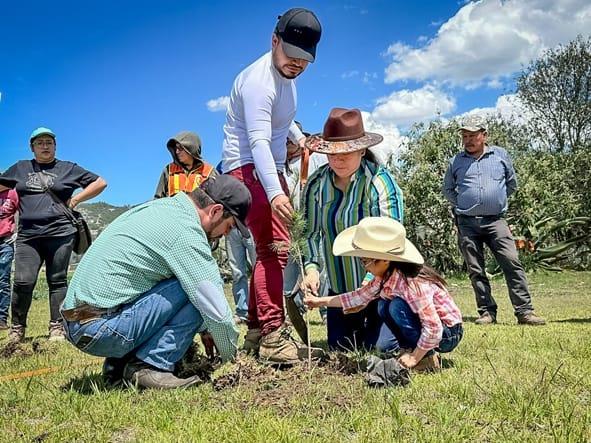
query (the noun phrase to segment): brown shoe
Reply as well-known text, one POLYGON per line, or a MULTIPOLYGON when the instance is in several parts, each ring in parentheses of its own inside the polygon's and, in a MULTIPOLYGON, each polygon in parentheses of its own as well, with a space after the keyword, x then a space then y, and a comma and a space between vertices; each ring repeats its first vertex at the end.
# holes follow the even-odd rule
POLYGON ((475 324, 479 325, 483 325, 496 324, 496 315, 492 314, 488 312, 485 312, 479 316, 474 322, 475 324))
POLYGON ((411 369, 412 371, 417 372, 436 372, 441 370, 441 358, 438 353, 434 352, 433 354, 423 357, 416 366, 411 369))
POLYGON ((198 384, 203 381, 196 375, 188 378, 178 378, 173 373, 160 370, 146 363, 138 361, 134 361, 127 364, 123 372, 124 379, 129 383, 143 389, 159 389, 163 390, 172 389, 187 388, 198 384))
POLYGON ((9 342, 14 344, 23 342, 25 337, 25 327, 20 325, 13 325, 10 329, 8 336, 8 340, 9 342))
POLYGON ((63 326, 61 322, 50 322, 49 329, 49 335, 48 340, 51 341, 65 341, 66 339, 65 332, 63 326))
MULTIPOLYGON (((290 335, 289 329, 285 328, 280 328, 261 338, 259 356, 263 362, 271 364, 294 364, 300 361, 306 361, 308 357, 308 347, 297 343, 290 335)), ((325 352, 319 348, 310 348, 311 358, 318 359, 325 357, 325 352)))
POLYGON ((547 323, 546 322, 543 318, 536 316, 534 312, 533 311, 523 315, 519 315, 517 316, 518 324, 526 325, 539 326, 544 325, 547 323))
POLYGON ((262 338, 261 332, 259 328, 255 328, 249 329, 247 331, 242 349, 248 353, 254 355, 258 355, 260 346, 261 336, 262 338))

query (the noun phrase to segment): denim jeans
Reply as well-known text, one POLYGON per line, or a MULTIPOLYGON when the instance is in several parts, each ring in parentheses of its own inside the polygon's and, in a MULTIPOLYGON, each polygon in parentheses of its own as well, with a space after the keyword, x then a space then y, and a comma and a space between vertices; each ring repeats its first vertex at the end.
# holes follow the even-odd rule
POLYGON ((88 322, 64 321, 65 328, 68 340, 83 352, 96 356, 109 357, 121 357, 133 351, 137 358, 153 366, 166 371, 172 371, 176 362, 181 359, 193 341, 194 336, 203 327, 203 318, 191 302, 176 279, 170 279, 161 282, 132 302, 118 307, 105 313, 99 318, 88 322))
POLYGON ((242 319, 247 319, 248 313, 249 284, 248 279, 248 268, 253 266, 256 260, 256 253, 253 238, 244 239, 238 230, 239 229, 233 228, 226 237, 226 250, 228 258, 228 262, 232 273, 232 290, 234 302, 236 307, 235 314, 242 319))
POLYGON ((65 297, 67 290, 67 272, 75 238, 75 234, 65 236, 53 237, 21 238, 17 236, 15 255, 15 269, 11 307, 12 315, 12 324, 25 327, 27 323, 27 318, 41 265, 45 262, 46 275, 49 291, 50 322, 61 322, 60 307, 65 297))
POLYGON ((327 308, 327 339, 330 350, 353 351, 359 349, 363 349, 367 350, 376 349, 382 352, 386 352, 393 349, 396 350, 396 339, 389 328, 385 324, 378 314, 378 301, 376 300, 370 303, 361 311, 349 314, 345 314, 341 308, 327 308))
POLYGON ((11 297, 11 289, 10 285, 11 273, 11 269, 14 253, 14 246, 12 243, 0 242, 0 321, 7 322, 8 318, 8 313, 11 297))
MULTIPOLYGON (((413 312, 407 302, 397 296, 391 300, 379 299, 378 306, 378 313, 380 317, 392 332, 397 340, 397 346, 391 350, 398 350, 400 347, 413 349, 416 347, 420 337, 422 328, 418 315, 413 312)), ((457 324, 451 327, 443 326, 443 331, 442 338, 438 346, 435 350, 442 353, 450 352, 457 347, 463 335, 463 328, 462 324, 457 324)))

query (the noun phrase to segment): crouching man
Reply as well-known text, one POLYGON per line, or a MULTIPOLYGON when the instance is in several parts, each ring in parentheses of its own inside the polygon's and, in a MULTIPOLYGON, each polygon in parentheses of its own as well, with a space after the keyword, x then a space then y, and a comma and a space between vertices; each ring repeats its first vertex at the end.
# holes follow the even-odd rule
POLYGON ((192 343, 196 333, 200 332, 208 354, 213 354, 215 347, 223 361, 232 360, 236 354, 238 333, 233 320, 233 315, 224 295, 219 268, 211 253, 210 242, 226 234, 235 225, 245 237, 249 235, 244 223, 251 203, 250 191, 232 176, 222 175, 206 182, 199 188, 189 193, 180 193, 173 197, 151 201, 131 209, 112 222, 91 246, 76 269, 62 307, 67 339, 84 353, 106 357, 102 373, 108 383, 117 383, 123 379, 142 388, 168 389, 192 386, 200 381, 198 377, 180 379, 173 374, 175 363, 180 360, 192 343))

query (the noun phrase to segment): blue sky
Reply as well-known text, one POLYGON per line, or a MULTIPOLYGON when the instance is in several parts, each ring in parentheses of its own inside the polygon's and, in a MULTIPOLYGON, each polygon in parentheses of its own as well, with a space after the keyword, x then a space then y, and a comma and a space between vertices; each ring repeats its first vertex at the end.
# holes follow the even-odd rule
POLYGON ((319 132, 331 107, 357 107, 364 111, 368 128, 386 133, 387 150, 395 150, 411 122, 433 119, 438 114, 448 118, 479 108, 491 112, 511 105, 514 73, 546 47, 566 42, 591 28, 589 7, 584 0, 528 0, 503 2, 488 0, 473 3, 450 1, 315 1, 208 2, 186 1, 54 1, 4 2, 0 42, 0 171, 19 160, 31 158, 27 140, 31 130, 40 125, 51 127, 58 135, 58 158, 74 161, 104 177, 110 185, 98 199, 114 204, 135 204, 151 198, 163 166, 171 159, 165 147, 167 139, 181 130, 193 130, 202 137, 204 159, 216 164, 220 158, 224 113, 207 102, 228 96, 235 75, 269 49, 271 34, 278 15, 293 6, 310 7, 318 16, 324 29, 316 60, 298 80, 298 118, 309 132, 319 132))

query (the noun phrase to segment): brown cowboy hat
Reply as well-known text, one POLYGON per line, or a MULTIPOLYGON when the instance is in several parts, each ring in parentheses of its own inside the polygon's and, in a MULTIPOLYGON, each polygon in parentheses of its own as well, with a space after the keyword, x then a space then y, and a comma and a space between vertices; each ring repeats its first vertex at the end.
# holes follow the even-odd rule
POLYGON ((362 117, 360 110, 356 109, 333 108, 330 113, 328 118, 325 123, 323 133, 315 134, 306 139, 305 146, 312 151, 327 154, 332 154, 347 153, 365 149, 378 144, 384 139, 380 134, 365 132, 362 117))

